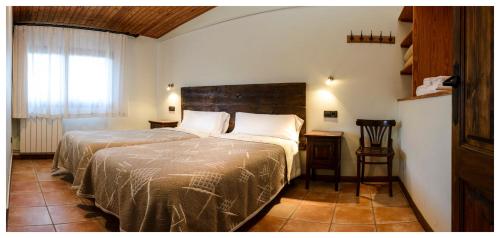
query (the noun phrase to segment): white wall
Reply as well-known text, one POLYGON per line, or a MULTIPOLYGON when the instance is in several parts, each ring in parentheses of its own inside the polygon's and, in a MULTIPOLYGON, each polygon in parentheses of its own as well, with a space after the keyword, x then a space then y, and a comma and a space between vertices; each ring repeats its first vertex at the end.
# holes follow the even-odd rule
POLYGON ((11 149, 11 144, 10 140, 12 132, 11 119, 11 96, 12 74, 12 24, 13 26, 12 17, 12 7, 7 7, 6 10, 6 73, 6 121, 6 172, 7 176, 6 179, 7 209, 9 205, 9 197, 11 169, 12 156, 11 149))
MULTIPOLYGON (((307 82, 307 129, 340 130, 345 132, 342 160, 342 175, 355 176, 355 157, 354 152, 358 145, 359 128, 355 124, 356 118, 381 119, 395 119, 397 115, 397 99, 406 96, 409 91, 409 80, 402 79, 399 72, 402 67, 402 50, 399 44, 408 31, 408 25, 397 22, 401 7, 302 7, 281 9, 271 8, 265 13, 255 14, 256 10, 265 12, 265 8, 239 7, 218 7, 200 16, 196 24, 187 24, 180 27, 174 32, 163 37, 158 47, 158 67, 157 98, 158 114, 161 118, 180 119, 180 88, 184 86, 292 82, 307 82), (362 30, 365 34, 371 30, 377 35, 381 31, 388 35, 390 30, 396 37, 396 44, 346 44, 346 36, 352 30, 355 34, 362 30), (338 110, 338 119, 323 119, 323 110, 338 110), (332 85, 325 84, 328 75, 333 73, 336 79, 332 85), (165 89, 168 83, 175 83, 174 89, 168 93, 165 89), (176 113, 169 113, 167 109, 169 105, 176 106, 176 113), (238 18, 234 12, 246 15, 250 16, 238 18), (223 19, 221 24, 212 24, 223 19), (205 23, 201 19, 207 19, 205 23)), ((385 175, 387 169, 383 166, 368 168, 367 175, 385 175)), ((397 175, 397 163, 393 171, 397 175)), ((397 131, 392 135, 397 139, 397 131)))
POLYGON ((419 209, 427 221, 434 231, 451 231, 451 134, 452 122, 451 113, 452 107, 451 100, 451 96, 438 97, 408 101, 403 101, 398 103, 399 113, 399 120, 401 121, 400 136, 400 157, 401 161, 399 174, 402 181, 419 209))
POLYGON ((93 118, 63 119, 64 131, 75 130, 106 129, 116 129, 120 130, 127 129, 142 129, 149 128, 148 120, 157 118, 156 109, 155 93, 156 75, 156 42, 153 38, 141 37, 136 38, 128 37, 126 44, 125 81, 127 86, 128 102, 128 117, 104 118, 93 118))

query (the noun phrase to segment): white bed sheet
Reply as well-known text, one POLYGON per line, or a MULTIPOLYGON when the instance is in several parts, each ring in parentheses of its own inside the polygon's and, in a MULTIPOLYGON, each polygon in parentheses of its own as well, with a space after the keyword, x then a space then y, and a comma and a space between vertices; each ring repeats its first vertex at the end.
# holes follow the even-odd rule
POLYGON ((273 137, 252 135, 237 133, 229 133, 225 134, 217 135, 212 135, 213 137, 230 139, 254 142, 266 143, 278 145, 284 149, 285 153, 286 162, 287 168, 287 175, 288 183, 294 178, 298 177, 301 173, 300 162, 300 156, 298 143, 294 141, 273 137))

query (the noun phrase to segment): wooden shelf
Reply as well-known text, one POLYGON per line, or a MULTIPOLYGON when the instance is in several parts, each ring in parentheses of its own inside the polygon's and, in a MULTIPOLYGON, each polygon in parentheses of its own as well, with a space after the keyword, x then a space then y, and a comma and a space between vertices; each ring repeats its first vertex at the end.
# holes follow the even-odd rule
POLYGON ((399 17, 398 20, 402 22, 413 22, 413 7, 411 6, 405 6, 404 8, 403 6, 402 12, 401 12, 399 17))
POLYGON ((445 91, 437 92, 435 93, 418 96, 413 96, 405 98, 397 99, 397 101, 403 101, 414 100, 428 98, 443 96, 449 95, 453 93, 452 92, 447 90, 443 90, 445 91))
POLYGON ((412 40, 413 31, 410 31, 408 34, 403 40, 400 45, 403 48, 409 48, 412 44, 413 38, 412 40))
POLYGON ((411 64, 401 70, 400 73, 402 75, 412 75, 412 68, 413 64, 411 64))

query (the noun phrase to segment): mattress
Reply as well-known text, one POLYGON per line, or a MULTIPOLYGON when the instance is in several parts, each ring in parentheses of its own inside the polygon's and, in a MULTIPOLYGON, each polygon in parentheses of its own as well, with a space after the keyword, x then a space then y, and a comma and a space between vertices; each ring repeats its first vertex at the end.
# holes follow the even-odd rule
POLYGON ((236 229, 273 199, 284 186, 287 180, 287 155, 286 148, 278 143, 265 143, 256 141, 209 137, 196 139, 132 146, 128 147, 103 149, 95 153, 84 176, 78 195, 95 199, 95 205, 103 210, 119 218, 121 231, 231 231, 236 229))
POLYGON ((85 171, 94 153, 101 149, 115 147, 120 147, 134 145, 182 140, 197 138, 202 135, 191 132, 183 131, 173 128, 162 128, 158 129, 140 130, 90 131, 71 131, 66 133, 59 143, 53 159, 53 169, 54 173, 61 173, 68 172, 72 174, 74 178, 72 186, 75 190, 79 187, 85 171))

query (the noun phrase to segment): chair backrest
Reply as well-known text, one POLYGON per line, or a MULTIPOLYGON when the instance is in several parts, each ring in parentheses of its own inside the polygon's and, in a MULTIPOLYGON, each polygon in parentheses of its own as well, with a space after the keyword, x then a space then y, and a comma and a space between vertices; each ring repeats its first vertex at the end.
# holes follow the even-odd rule
POLYGON ((361 134, 360 141, 360 145, 365 148, 365 142, 364 131, 366 131, 368 135, 370 142, 370 147, 381 147, 385 133, 388 132, 388 136, 387 147, 392 149, 392 127, 396 124, 395 120, 374 120, 358 119, 355 124, 360 127, 361 134))

